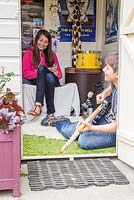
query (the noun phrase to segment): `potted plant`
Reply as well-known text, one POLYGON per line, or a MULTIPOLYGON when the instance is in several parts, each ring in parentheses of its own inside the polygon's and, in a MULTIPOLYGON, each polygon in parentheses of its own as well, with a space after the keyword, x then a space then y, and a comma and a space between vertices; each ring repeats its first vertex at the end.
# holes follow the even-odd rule
MULTIPOLYGON (((19 106, 17 101, 14 93, 13 93, 8 89, 5 94, 0 97, 0 190, 12 189, 13 191, 13 196, 18 197, 16 196, 20 196, 20 148, 21 144, 20 127, 22 120, 23 114, 23 110, 21 106, 20 105, 19 106)), ((0 94, 7 82, 11 80, 12 76, 14 76, 13 72, 9 73, 4 73, 4 69, 2 67, 2 72, 0 78, 0 94)))

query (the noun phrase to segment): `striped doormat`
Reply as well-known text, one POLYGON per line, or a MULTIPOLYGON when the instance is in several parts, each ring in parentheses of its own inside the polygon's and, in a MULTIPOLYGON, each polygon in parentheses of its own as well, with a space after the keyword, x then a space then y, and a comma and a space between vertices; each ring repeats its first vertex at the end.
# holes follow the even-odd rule
POLYGON ((42 160, 38 161, 32 161, 28 162, 28 175, 30 187, 32 191, 44 190, 49 188, 62 189, 69 187, 79 188, 86 187, 87 187, 91 185, 104 186, 111 184, 116 184, 120 185, 129 184, 129 182, 125 176, 117 168, 110 159, 104 158, 95 159, 97 158, 93 159, 83 159, 71 161, 67 160, 58 160, 54 161, 52 160, 46 161, 42 160))

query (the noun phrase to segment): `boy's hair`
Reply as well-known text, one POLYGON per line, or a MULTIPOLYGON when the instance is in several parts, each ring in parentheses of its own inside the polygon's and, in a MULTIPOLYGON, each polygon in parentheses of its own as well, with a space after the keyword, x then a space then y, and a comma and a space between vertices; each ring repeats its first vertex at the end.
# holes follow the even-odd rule
POLYGON ((106 63, 112 67, 114 72, 118 72, 118 55, 119 54, 115 53, 113 54, 112 54, 106 57, 105 59, 105 63, 106 63))

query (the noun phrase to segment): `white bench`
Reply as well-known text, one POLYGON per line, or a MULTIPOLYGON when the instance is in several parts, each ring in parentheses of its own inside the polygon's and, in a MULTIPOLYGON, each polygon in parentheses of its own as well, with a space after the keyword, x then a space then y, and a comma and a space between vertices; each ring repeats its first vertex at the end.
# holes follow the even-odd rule
MULTIPOLYGON (((66 84, 64 86, 58 87, 55 88, 55 92, 54 101, 56 113, 55 111, 56 116, 63 115, 69 116, 72 108, 73 108, 76 116, 79 116, 80 112, 80 102, 78 90, 76 83, 70 83, 66 84)), ((36 93, 36 86, 33 85, 23 84, 23 103, 24 111, 27 112, 34 106, 36 93)), ((44 103, 43 112, 46 113, 46 102, 44 97, 44 103)))

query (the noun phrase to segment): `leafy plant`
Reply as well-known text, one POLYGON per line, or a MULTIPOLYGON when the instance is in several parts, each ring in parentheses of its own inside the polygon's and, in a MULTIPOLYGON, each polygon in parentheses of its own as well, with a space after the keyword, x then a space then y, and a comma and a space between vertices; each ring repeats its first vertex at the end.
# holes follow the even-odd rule
POLYGON ((13 76, 14 76, 16 75, 12 72, 4 73, 4 67, 1 67, 2 71, 1 75, 0 76, 0 93, 2 91, 6 84, 6 83, 10 81, 13 76))
MULTIPOLYGON (((24 115, 22 107, 19 105, 14 93, 13 93, 9 91, 7 93, 0 97, 0 132, 3 133, 9 134, 16 126, 16 125, 21 123, 24 115)), ((12 76, 14 76, 14 73, 12 72, 8 73, 4 73, 4 69, 5 68, 1 67, 2 69, 2 73, 0 77, 0 92, 2 91, 6 83, 10 81, 12 76)))

